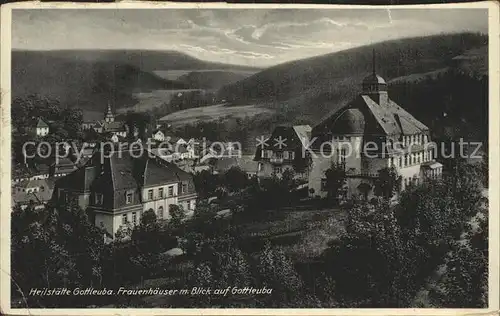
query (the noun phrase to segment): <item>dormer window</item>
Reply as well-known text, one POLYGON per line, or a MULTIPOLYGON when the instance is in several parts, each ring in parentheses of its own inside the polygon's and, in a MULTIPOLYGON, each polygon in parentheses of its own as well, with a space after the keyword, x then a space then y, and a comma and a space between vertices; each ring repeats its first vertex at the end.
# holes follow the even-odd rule
POLYGON ((133 201, 133 193, 131 192, 127 192, 126 195, 126 204, 131 204, 133 201))
POLYGON ((102 205, 103 203, 103 194, 99 193, 96 193, 95 196, 95 204, 98 205, 102 205))
POLYGON ((182 183, 181 189, 181 193, 187 193, 187 183, 182 183))

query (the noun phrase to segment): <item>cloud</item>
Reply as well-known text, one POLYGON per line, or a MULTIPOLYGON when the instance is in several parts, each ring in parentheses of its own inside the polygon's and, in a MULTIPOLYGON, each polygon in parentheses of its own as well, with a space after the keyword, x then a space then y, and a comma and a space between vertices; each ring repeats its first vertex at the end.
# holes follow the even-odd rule
POLYGON ((272 9, 239 10, 229 9, 206 10, 198 9, 110 10, 45 10, 14 10, 13 15, 13 47, 19 49, 45 50, 64 49, 173 49, 182 51, 201 59, 217 62, 224 62, 264 67, 287 61, 314 56, 381 41, 412 36, 428 35, 446 32, 473 31, 487 32, 487 11, 466 9, 373 9, 367 10, 355 9, 272 9))

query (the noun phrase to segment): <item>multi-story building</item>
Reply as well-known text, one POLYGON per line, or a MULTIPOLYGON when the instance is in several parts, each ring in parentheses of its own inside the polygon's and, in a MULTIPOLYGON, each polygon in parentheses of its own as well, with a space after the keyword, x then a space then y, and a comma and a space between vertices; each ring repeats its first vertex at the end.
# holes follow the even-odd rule
POLYGON ((192 176, 172 164, 151 156, 145 152, 141 155, 137 152, 126 150, 104 154, 99 150, 81 167, 72 173, 58 180, 54 190, 54 199, 64 202, 75 200, 79 206, 88 211, 96 225, 105 229, 112 237, 122 225, 137 225, 143 212, 153 210, 159 219, 169 220, 170 216, 169 211, 171 205, 181 205, 188 215, 192 214, 195 207, 197 197, 192 176))
POLYGON ((325 172, 333 163, 344 168, 347 176, 348 195, 367 199, 374 194, 374 181, 378 176, 381 169, 394 167, 402 180, 402 189, 427 178, 434 178, 439 177, 442 171, 442 165, 435 161, 435 144, 431 142, 429 128, 414 117, 389 98, 385 80, 376 74, 374 65, 373 72, 362 81, 362 92, 355 99, 313 128, 311 139, 312 146, 317 154, 313 159, 312 169, 309 178, 309 188, 314 190, 314 194, 322 196, 326 195, 325 186, 325 172))
POLYGON ((309 125, 297 125, 295 126, 279 126, 275 128, 270 137, 257 146, 256 156, 254 160, 258 162, 257 175, 260 177, 269 177, 273 175, 280 177, 286 169, 294 170, 299 177, 307 178, 309 170, 306 161, 307 146, 310 138, 311 128, 309 125), (301 168, 296 167, 301 166, 301 168))

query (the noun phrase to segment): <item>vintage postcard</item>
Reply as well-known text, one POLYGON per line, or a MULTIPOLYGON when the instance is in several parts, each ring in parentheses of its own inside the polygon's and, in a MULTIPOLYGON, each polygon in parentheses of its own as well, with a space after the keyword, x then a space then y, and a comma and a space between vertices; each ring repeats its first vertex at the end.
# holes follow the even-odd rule
POLYGON ((406 6, 170 4, 146 3, 93 4, 16 3, 1 7, 1 257, 1 313, 11 315, 272 314, 380 314, 497 314, 499 309, 499 4, 493 2, 406 6))

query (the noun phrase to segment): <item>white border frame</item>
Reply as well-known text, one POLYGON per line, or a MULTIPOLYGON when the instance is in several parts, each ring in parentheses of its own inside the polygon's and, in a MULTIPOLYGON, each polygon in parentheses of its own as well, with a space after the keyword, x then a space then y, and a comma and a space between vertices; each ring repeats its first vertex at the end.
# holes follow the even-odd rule
POLYGON ((129 315, 303 315, 465 315, 499 315, 499 281, 499 228, 500 224, 499 207, 499 182, 500 178, 499 159, 500 124, 495 120, 499 118, 499 93, 500 81, 499 58, 500 54, 499 39, 499 3, 494 1, 475 3, 376 6, 356 5, 260 4, 193 3, 147 2, 89 3, 50 3, 26 2, 6 4, 1 7, 0 76, 1 105, 0 112, 0 228, 0 313, 12 315, 106 315, 110 314, 129 315), (11 94, 11 35, 12 9, 150 9, 229 9, 233 8, 246 9, 261 9, 281 8, 304 9, 308 8, 321 9, 367 9, 436 8, 481 8, 488 9, 489 41, 489 187, 489 307, 484 309, 160 309, 10 309, 10 242, 11 164, 10 160, 11 152, 10 140, 11 130, 10 114, 11 94))

